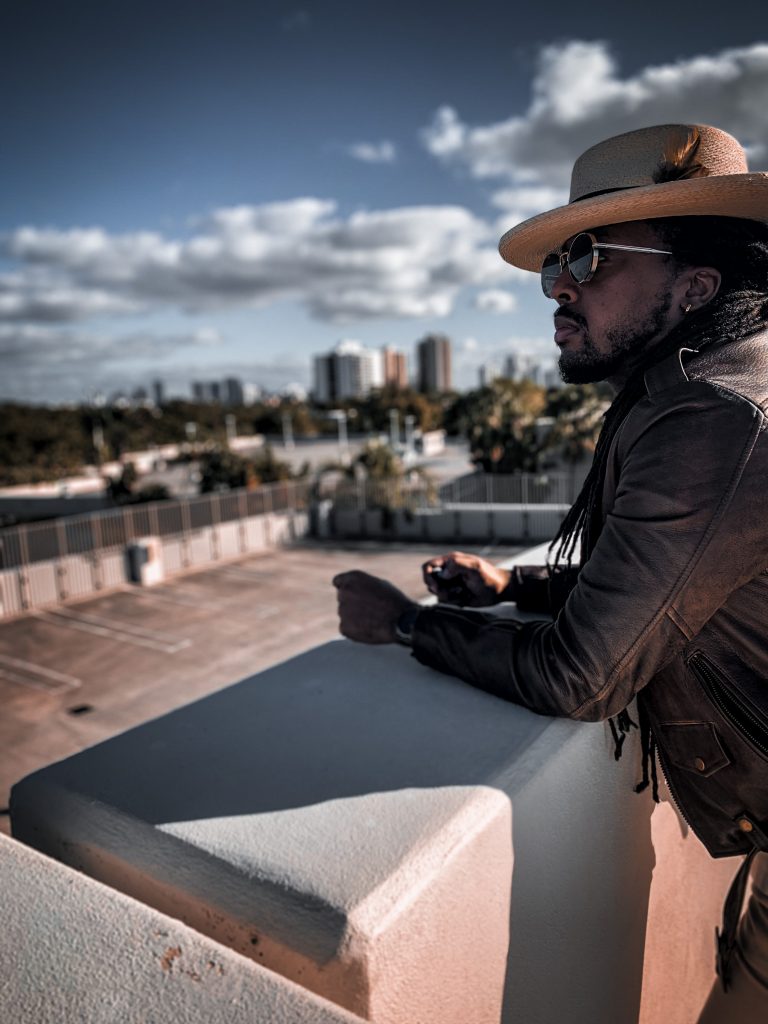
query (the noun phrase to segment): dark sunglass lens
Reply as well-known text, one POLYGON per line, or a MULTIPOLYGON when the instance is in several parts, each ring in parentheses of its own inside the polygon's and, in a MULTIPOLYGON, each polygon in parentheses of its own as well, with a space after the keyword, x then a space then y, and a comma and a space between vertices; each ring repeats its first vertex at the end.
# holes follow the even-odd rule
POLYGON ((541 276, 542 288, 546 297, 551 297, 553 288, 556 281, 561 272, 560 256, 556 253, 550 253, 544 259, 541 270, 541 276))
POLYGON ((587 234, 579 234, 573 241, 569 249, 568 266, 572 277, 578 283, 582 283, 587 280, 592 269, 593 255, 593 245, 591 237, 587 234))

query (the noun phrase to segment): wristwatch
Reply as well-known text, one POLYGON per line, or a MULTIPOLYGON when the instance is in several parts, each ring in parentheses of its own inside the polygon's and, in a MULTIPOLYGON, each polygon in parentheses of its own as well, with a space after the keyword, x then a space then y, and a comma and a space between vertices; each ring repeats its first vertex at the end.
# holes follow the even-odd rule
POLYGON ((399 643, 410 647, 412 644, 412 631, 417 617, 421 609, 419 605, 413 605, 405 610, 399 617, 395 624, 395 634, 396 638, 399 643))

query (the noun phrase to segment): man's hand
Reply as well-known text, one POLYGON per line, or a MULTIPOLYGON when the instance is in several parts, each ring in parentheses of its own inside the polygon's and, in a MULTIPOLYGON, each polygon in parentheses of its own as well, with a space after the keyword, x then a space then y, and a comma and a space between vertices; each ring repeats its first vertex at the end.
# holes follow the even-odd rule
POLYGON ((340 620, 340 632, 349 639, 370 644, 396 643, 395 626, 401 614, 415 604, 403 592, 387 581, 361 571, 350 571, 337 575, 333 580, 333 584, 337 589, 338 605, 340 620))
POLYGON ((494 565, 490 562, 477 556, 461 552, 452 552, 446 555, 433 558, 423 564, 422 571, 427 588, 438 597, 439 602, 472 607, 484 607, 498 603, 503 592, 510 583, 511 573, 494 565))

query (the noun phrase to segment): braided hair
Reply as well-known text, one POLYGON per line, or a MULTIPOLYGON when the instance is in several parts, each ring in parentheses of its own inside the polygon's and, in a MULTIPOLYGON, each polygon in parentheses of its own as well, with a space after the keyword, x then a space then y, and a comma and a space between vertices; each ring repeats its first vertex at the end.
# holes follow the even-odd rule
POLYGON ((718 268, 722 277, 720 290, 708 304, 687 316, 650 350, 647 359, 632 373, 607 410, 595 450, 592 465, 576 500, 563 521, 550 547, 550 568, 561 565, 571 568, 577 544, 580 540, 579 568, 587 561, 602 528, 601 502, 609 448, 620 427, 632 409, 646 393, 644 375, 649 368, 683 347, 698 350, 723 345, 763 328, 768 321, 768 225, 760 222, 724 217, 695 216, 652 220, 646 222, 657 231, 662 243, 675 255, 666 258, 677 267, 708 266, 718 268))

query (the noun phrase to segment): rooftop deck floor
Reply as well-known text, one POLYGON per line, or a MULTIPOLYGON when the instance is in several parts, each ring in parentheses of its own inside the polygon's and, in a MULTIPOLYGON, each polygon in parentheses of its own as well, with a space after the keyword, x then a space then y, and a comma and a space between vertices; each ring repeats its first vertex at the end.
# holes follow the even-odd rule
MULTIPOLYGON (((338 572, 356 568, 388 578, 414 598, 424 596, 419 567, 425 559, 443 552, 446 547, 366 542, 330 545, 326 542, 267 552, 179 577, 155 588, 125 587, 98 597, 45 610, 0 625, 0 808, 7 809, 10 786, 31 772, 337 636, 336 600, 330 580, 338 572)), ((512 556, 520 547, 467 547, 496 561, 512 556)), ((9 832, 8 816, 0 813, 0 831, 9 832)))

